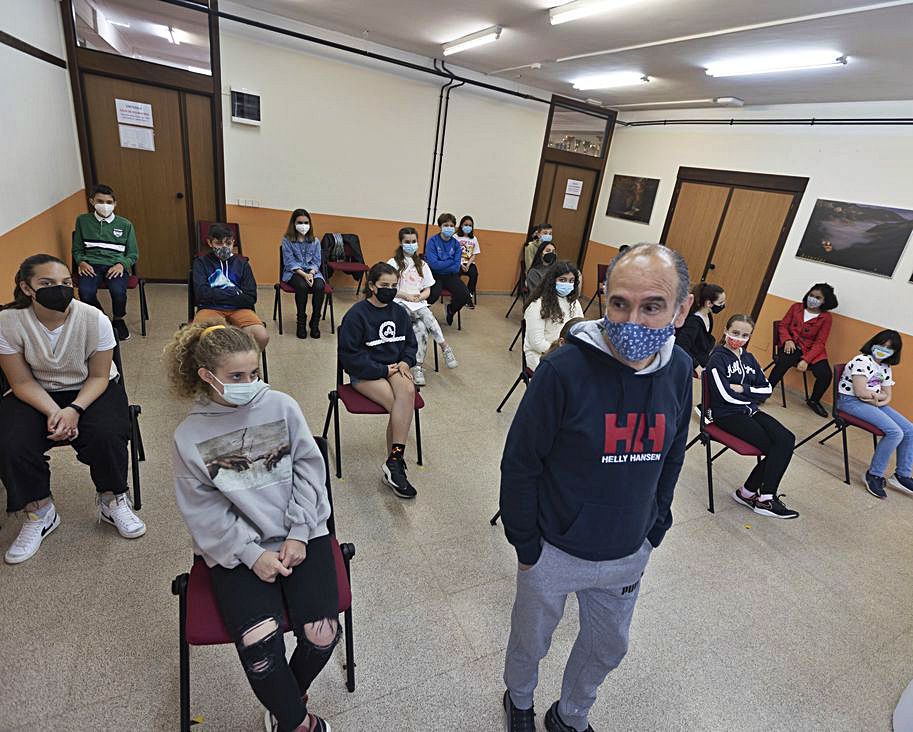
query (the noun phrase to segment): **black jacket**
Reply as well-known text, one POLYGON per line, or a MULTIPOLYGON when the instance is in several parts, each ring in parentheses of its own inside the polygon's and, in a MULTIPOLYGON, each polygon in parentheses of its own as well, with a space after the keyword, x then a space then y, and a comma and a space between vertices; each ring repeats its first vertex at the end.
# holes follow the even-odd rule
POLYGON ((709 330, 705 327, 703 319, 696 312, 687 317, 681 328, 676 331, 676 344, 691 356, 694 369, 698 366, 706 367, 709 356, 716 344, 712 333, 713 327, 713 315, 708 313, 709 323, 709 330))
MULTIPOLYGON (((324 275, 328 277, 327 266, 330 261, 365 263, 358 235, 350 234, 326 233, 321 239, 321 254, 324 271, 324 275), (344 253, 347 245, 349 249, 349 254, 344 253), (338 243, 336 237, 340 238, 338 243)), ((357 281, 362 273, 352 273, 353 278, 357 281)))

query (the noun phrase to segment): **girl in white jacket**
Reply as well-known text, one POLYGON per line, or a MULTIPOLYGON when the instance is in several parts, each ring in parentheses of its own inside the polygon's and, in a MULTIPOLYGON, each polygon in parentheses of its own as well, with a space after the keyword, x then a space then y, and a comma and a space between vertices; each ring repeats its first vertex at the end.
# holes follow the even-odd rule
POLYGON ((573 318, 584 317, 579 300, 580 288, 580 273, 569 261, 560 261, 550 268, 542 281, 532 295, 533 299, 526 309, 524 315, 526 326, 524 345, 527 367, 535 371, 541 359, 559 337, 564 323, 573 318))

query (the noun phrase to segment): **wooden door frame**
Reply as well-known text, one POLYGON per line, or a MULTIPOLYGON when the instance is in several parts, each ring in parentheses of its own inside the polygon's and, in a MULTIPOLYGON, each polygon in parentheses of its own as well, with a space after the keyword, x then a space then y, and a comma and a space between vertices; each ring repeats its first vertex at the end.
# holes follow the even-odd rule
POLYGON ((598 193, 601 189, 609 147, 613 136, 617 115, 617 111, 557 95, 552 95, 547 118, 530 215, 527 230, 527 234, 535 223, 536 198, 541 184, 546 163, 554 163, 596 171, 596 178, 594 188, 595 197, 591 199, 590 209, 584 228, 584 239, 581 243, 577 266, 581 268, 586 256, 593 224, 598 206, 598 193), (584 112, 592 116, 605 118, 606 126, 602 154, 599 158, 572 152, 550 148, 548 144, 555 107, 584 112))
POLYGON ((85 73, 155 86, 179 92, 180 124, 183 136, 184 199, 187 207, 188 241, 190 253, 196 248, 196 223, 193 209, 192 180, 186 130, 186 107, 182 93, 192 93, 207 97, 210 101, 217 217, 226 220, 224 151, 222 127, 221 65, 220 58, 218 0, 209 0, 209 30, 211 77, 169 66, 79 47, 76 34, 74 0, 61 0, 60 3, 69 73, 83 176, 87 189, 97 180, 83 80, 85 73))
POLYGON ((752 317, 757 317, 777 266, 803 196, 810 180, 806 177, 759 173, 744 171, 732 171, 681 166, 678 171, 677 179, 663 228, 661 241, 665 242, 673 219, 680 191, 683 183, 693 183, 726 187, 730 189, 705 263, 701 273, 701 282, 706 275, 707 267, 712 261, 735 188, 790 194, 792 199, 774 249, 758 291, 751 313, 752 317))

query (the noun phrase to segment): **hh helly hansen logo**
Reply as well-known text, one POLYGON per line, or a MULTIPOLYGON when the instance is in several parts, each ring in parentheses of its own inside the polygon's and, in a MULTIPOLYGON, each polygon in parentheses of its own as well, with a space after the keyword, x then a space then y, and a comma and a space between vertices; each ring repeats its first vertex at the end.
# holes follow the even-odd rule
POLYGON ((652 416, 652 426, 650 416, 644 414, 630 413, 623 415, 610 413, 605 415, 605 439, 603 463, 622 463, 648 461, 657 461, 661 459, 665 437, 666 419, 665 414, 659 413, 652 416), (649 443, 650 450, 646 450, 645 441, 649 443))
POLYGON ((397 336, 397 330, 395 321, 385 321, 380 326, 377 340, 368 341, 366 345, 370 347, 376 346, 385 343, 405 341, 405 336, 397 336))

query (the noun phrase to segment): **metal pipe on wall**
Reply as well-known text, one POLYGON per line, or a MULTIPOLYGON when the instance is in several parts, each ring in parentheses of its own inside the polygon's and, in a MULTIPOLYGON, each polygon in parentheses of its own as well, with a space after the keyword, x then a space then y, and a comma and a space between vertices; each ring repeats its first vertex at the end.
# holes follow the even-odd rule
MULTIPOLYGON (((464 85, 464 81, 460 81, 457 85, 447 87, 444 105, 443 122, 440 138, 440 147, 438 153, 438 162, 437 179, 435 182, 435 191, 432 218, 436 217, 440 182, 442 172, 446 132, 449 110, 450 95, 452 90, 464 85)), ((452 73, 446 67, 445 61, 441 61, 441 67, 448 73, 452 73)))
MULTIPOLYGON (((429 183, 429 189, 423 242, 427 242, 429 228, 431 219, 432 199, 434 197, 435 183, 435 178, 438 162, 438 152, 443 102, 445 90, 449 93, 450 87, 454 84, 454 80, 452 79, 442 86, 439 93, 439 99, 437 115, 435 140, 432 155, 432 166, 431 177, 429 183)), ((437 68, 438 60, 434 58, 433 62, 436 70, 437 68)), ((435 199, 435 209, 436 207, 436 197, 435 199)))

